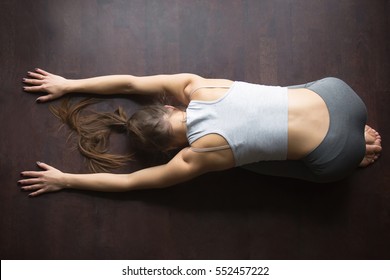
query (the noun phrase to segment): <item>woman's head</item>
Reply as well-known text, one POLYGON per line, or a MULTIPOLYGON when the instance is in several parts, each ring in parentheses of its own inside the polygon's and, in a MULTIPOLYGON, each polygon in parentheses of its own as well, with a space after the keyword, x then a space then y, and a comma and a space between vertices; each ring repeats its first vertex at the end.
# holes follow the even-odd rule
POLYGON ((172 107, 160 105, 154 105, 145 107, 137 111, 129 119, 123 108, 119 107, 115 112, 98 113, 93 111, 84 114, 83 109, 97 101, 92 99, 88 99, 72 105, 67 99, 58 107, 51 107, 51 111, 64 123, 77 134, 77 146, 82 155, 86 157, 90 169, 95 172, 107 171, 118 168, 124 165, 129 161, 133 159, 133 155, 117 155, 109 153, 109 141, 111 132, 114 131, 125 133, 129 136, 131 145, 136 151, 151 153, 161 151, 166 151, 173 147, 175 142, 172 127, 170 122, 170 118, 173 112, 172 107))
POLYGON ((160 105, 155 105, 153 106, 149 106, 139 110, 130 117, 127 122, 127 131, 130 137, 130 140, 132 144, 137 150, 145 152, 167 151, 172 145, 173 140, 172 129, 169 119, 171 112, 167 107, 160 105))

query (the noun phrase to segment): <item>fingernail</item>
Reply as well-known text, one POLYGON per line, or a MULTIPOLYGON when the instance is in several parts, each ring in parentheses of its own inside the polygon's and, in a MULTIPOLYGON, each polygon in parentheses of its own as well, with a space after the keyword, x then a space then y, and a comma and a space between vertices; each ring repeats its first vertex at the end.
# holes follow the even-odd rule
POLYGON ((39 165, 41 162, 39 161, 35 162, 39 165))

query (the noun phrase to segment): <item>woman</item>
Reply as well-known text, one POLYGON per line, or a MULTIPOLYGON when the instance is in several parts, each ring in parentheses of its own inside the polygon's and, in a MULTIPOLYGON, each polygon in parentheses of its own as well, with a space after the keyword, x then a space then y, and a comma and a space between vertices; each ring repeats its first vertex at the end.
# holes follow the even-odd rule
MULTIPOLYGON (((115 75, 76 80, 70 80, 36 68, 23 79, 26 92, 43 92, 36 102, 44 102, 55 99, 72 92, 92 92, 98 94, 112 94, 116 93, 152 95, 169 94, 188 108, 184 111, 171 106, 148 107, 134 114, 130 119, 126 119, 123 110, 118 110, 116 114, 100 115, 88 118, 81 123, 73 123, 75 130, 80 134, 79 149, 95 163, 91 166, 110 167, 110 163, 119 165, 125 158, 104 155, 105 148, 99 149, 99 145, 81 144, 88 135, 81 135, 96 132, 90 129, 95 119, 109 127, 124 127, 136 147, 164 151, 177 148, 182 149, 166 164, 145 169, 129 174, 94 173, 90 174, 67 174, 44 163, 36 162, 43 171, 24 171, 21 176, 30 177, 19 181, 23 190, 30 191, 30 197, 67 188, 110 192, 152 188, 163 188, 189 180, 207 172, 229 169, 238 166, 263 174, 291 177, 314 182, 329 182, 345 178, 359 165, 365 167, 377 159, 381 150, 381 139, 378 133, 366 125, 366 109, 364 103, 347 84, 337 78, 327 78, 303 85, 288 87, 263 86, 223 79, 207 79, 191 74, 162 75, 143 77, 127 75, 115 75), (88 129, 80 129, 84 124, 88 129)), ((54 110, 56 115, 65 120, 77 115, 80 109, 86 106, 88 102, 75 107, 68 105, 61 109, 54 110)))

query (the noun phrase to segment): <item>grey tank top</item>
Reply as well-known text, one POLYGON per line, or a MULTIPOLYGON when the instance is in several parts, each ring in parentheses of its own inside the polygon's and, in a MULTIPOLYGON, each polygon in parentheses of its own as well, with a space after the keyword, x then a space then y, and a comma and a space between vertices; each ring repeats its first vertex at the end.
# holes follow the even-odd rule
MULTIPOLYGON (((235 161, 235 165, 239 166, 260 161, 277 160, 286 160, 287 156, 288 126, 288 99, 286 87, 268 86, 253 84, 242 82, 234 82, 225 95, 214 101, 207 101, 191 100, 186 110, 187 116, 187 137, 190 145, 200 138, 209 134, 217 134, 224 138, 228 143, 233 153, 235 161)), ((196 152, 204 152, 221 150, 226 146, 199 149, 191 148, 196 152)), ((220 88, 217 86, 205 88, 220 88)))

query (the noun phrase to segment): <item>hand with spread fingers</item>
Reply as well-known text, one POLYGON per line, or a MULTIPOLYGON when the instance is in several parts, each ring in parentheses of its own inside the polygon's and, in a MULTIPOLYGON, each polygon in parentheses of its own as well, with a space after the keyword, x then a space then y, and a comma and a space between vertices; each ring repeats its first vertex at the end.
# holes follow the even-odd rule
POLYGON ((28 178, 17 181, 21 185, 23 190, 32 192, 28 195, 32 197, 45 193, 58 191, 64 188, 63 176, 65 174, 59 170, 52 167, 51 166, 41 162, 37 162, 37 165, 44 171, 25 171, 21 172, 21 175, 28 178))
POLYGON ((39 92, 46 93, 46 95, 41 96, 35 100, 38 102, 45 102, 51 100, 56 99, 62 96, 67 93, 66 89, 68 80, 60 76, 52 74, 48 72, 38 68, 36 68, 34 72, 28 71, 28 77, 23 78, 23 83, 27 85, 22 88, 27 92, 39 92))

